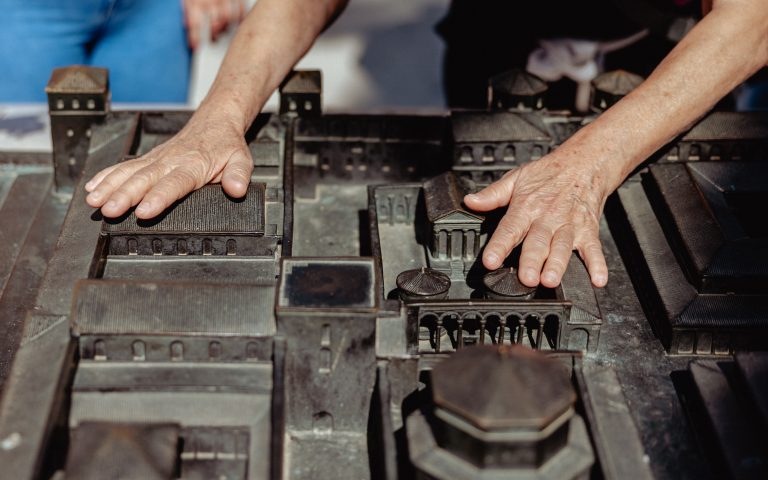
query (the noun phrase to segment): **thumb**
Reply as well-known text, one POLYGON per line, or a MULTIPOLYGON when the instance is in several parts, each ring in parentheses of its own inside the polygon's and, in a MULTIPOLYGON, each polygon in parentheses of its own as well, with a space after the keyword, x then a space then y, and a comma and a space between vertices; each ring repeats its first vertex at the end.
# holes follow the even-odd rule
POLYGON ((463 200, 470 209, 478 211, 490 211, 508 205, 514 189, 515 181, 517 177, 517 169, 508 172, 500 179, 476 193, 466 195, 463 200))
POLYGON ((253 161, 248 148, 242 147, 235 151, 229 159, 222 172, 221 179, 222 186, 225 192, 232 197, 239 198, 243 197, 246 193, 253 167, 253 161))

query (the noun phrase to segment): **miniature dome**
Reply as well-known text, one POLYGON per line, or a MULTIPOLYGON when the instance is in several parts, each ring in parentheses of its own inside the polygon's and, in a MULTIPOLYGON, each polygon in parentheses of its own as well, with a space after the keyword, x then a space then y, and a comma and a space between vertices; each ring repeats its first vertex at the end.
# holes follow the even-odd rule
POLYGON ((543 96, 548 89, 547 84, 539 77, 521 69, 513 69, 495 76, 489 80, 490 94, 490 108, 520 108, 520 107, 532 109, 542 108, 543 104, 543 96))
POLYGON ((399 274, 396 280, 397 287, 407 296, 411 298, 429 298, 439 296, 448 292, 451 284, 450 278, 445 274, 430 268, 423 267, 418 269, 407 270, 399 274))
POLYGON ((622 70, 616 70, 601 74, 592 81, 592 109, 599 112, 608 108, 628 94, 643 82, 644 78, 638 75, 622 70))
POLYGON ((501 269, 489 272, 483 277, 483 283, 492 296, 504 298, 510 297, 529 298, 535 293, 537 287, 528 287, 520 282, 516 269, 512 268, 499 268, 501 269))

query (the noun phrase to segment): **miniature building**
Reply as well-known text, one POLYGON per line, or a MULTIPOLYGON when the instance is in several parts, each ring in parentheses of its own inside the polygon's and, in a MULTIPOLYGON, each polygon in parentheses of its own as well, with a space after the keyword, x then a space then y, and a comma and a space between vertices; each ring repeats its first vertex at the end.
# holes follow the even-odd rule
POLYGON ((432 372, 432 396, 435 408, 431 420, 420 412, 412 414, 406 419, 410 458, 419 472, 437 479, 483 479, 487 478, 534 479, 588 479, 594 458, 584 420, 574 411, 576 395, 564 365, 529 349, 515 345, 498 346, 475 346, 459 351, 435 367, 432 372))
POLYGON ((672 162, 687 161, 746 161, 763 160, 768 157, 768 113, 763 111, 745 112, 737 112, 717 111, 711 113, 696 124, 678 140, 672 143, 666 151, 661 152, 660 160, 672 162))
POLYGON ((371 258, 308 258, 292 257, 282 259, 282 273, 276 309, 278 335, 285 339, 284 376, 285 380, 286 478, 333 478, 339 466, 327 461, 327 456, 341 457, 349 478, 366 478, 368 474, 365 433, 376 372, 375 344, 378 285, 371 258))
POLYGON ((295 70, 289 74, 283 83, 280 88, 280 114, 292 113, 301 116, 320 116, 322 112, 322 73, 318 70, 295 70))
POLYGON ((465 191, 455 176, 449 172, 433 178, 425 182, 423 187, 425 204, 427 216, 431 229, 431 242, 429 251, 431 267, 449 274, 453 277, 458 275, 462 278, 476 260, 481 248, 481 227, 484 217, 466 210, 463 206, 463 198, 465 191))
POLYGON ((531 114, 511 112, 467 112, 453 112, 451 116, 451 126, 453 137, 453 170, 463 176, 467 176, 478 183, 487 184, 498 179, 510 169, 533 160, 540 158, 548 153, 554 144, 553 139, 540 119, 531 114))
POLYGON ((88 153, 92 127, 104 119, 109 110, 109 88, 108 71, 103 68, 80 66, 55 68, 46 87, 51 121, 51 129, 56 187, 71 191, 81 173, 88 153))
POLYGON ((641 76, 622 70, 617 70, 604 73, 595 78, 592 82, 592 94, 591 109, 596 112, 601 112, 609 108, 641 84, 645 80, 641 76))
POLYGON ((513 69, 490 78, 488 89, 488 106, 490 110, 503 110, 507 109, 526 110, 542 109, 544 105, 544 96, 548 88, 547 84, 539 77, 521 69, 513 69))
POLYGON ((265 185, 251 182, 244 198, 239 201, 232 201, 223 191, 219 185, 207 185, 189 195, 182 201, 162 215, 149 221, 137 219, 133 210, 126 216, 115 219, 103 219, 102 234, 108 241, 108 251, 110 255, 237 256, 272 256, 276 248, 277 241, 275 237, 265 236, 265 185))
POLYGON ((654 326, 654 331, 670 353, 689 355, 732 355, 735 351, 763 349, 768 341, 765 319, 768 315, 768 237, 763 211, 768 193, 764 180, 768 174, 768 168, 763 162, 695 162, 652 165, 642 183, 628 182, 618 190, 617 203, 609 210, 613 228, 629 271, 638 284, 648 286, 639 292, 648 318, 654 326))

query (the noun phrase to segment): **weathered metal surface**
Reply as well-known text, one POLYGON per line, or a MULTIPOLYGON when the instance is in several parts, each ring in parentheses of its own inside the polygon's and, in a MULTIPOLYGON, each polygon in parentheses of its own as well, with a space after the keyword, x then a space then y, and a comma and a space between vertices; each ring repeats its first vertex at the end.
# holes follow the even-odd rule
POLYGON ((690 390, 682 390, 681 395, 688 412, 694 430, 708 454, 708 462, 719 476, 736 479, 755 479, 768 477, 768 452, 765 447, 765 432, 760 422, 755 422, 755 410, 749 400, 743 393, 743 387, 736 382, 738 373, 734 362, 717 362, 713 360, 698 360, 691 363, 688 370, 692 383, 690 390))
POLYGON ((149 282, 100 280, 85 280, 78 282, 74 297, 72 316, 73 334, 83 336, 118 335, 203 336, 242 337, 273 336, 274 324, 271 312, 262 308, 264 303, 273 300, 274 286, 200 284, 179 282, 156 283, 149 282))
POLYGON ((475 346, 461 351, 440 362, 432 369, 431 378, 433 412, 425 405, 406 419, 406 430, 410 444, 410 454, 416 469, 438 479, 457 478, 558 478, 577 479, 588 478, 594 459, 582 419, 574 411, 576 392, 570 379, 571 371, 563 362, 519 346, 475 346), (479 383, 480 372, 490 372, 490 377, 479 383))
POLYGON ((54 429, 61 424, 62 407, 66 400, 67 385, 70 381, 75 355, 75 344, 70 340, 68 323, 63 315, 46 318, 27 318, 27 324, 36 321, 44 322, 47 327, 21 344, 16 356, 13 369, 7 380, 0 411, 0 462, 3 466, 0 478, 37 478, 43 474, 46 457, 52 453, 47 447, 54 429))
POLYGON ((35 220, 37 212, 46 198, 46 194, 51 187, 51 177, 48 172, 43 173, 21 174, 12 179, 12 184, 5 196, 5 202, 0 197, 0 256, 3 260, 0 264, 0 295, 2 295, 17 259, 24 246, 26 238, 35 220))
POLYGON ((643 181, 645 191, 637 182, 629 182, 619 189, 616 200, 608 209, 616 236, 622 239, 623 255, 656 333, 672 354, 727 355, 739 350, 764 349, 768 343, 768 332, 761 321, 768 313, 766 271, 768 260, 757 214, 757 203, 743 203, 751 199, 757 202, 767 189, 757 178, 767 170, 762 163, 718 163, 654 165, 643 181), (729 204, 728 195, 735 196, 737 205, 729 204))
POLYGON ((15 261, 10 260, 3 263, 3 268, 11 269, 0 299, 0 338, 2 338, 0 352, 0 400, 2 396, 2 387, 10 371, 14 356, 22 337, 27 309, 31 308, 37 295, 37 289, 45 271, 48 259, 52 256, 57 237, 67 206, 66 199, 51 192, 51 172, 41 178, 38 173, 30 175, 38 180, 39 184, 31 185, 28 192, 41 196, 39 207, 34 206, 37 198, 26 193, 19 195, 18 199, 29 201, 23 215, 9 220, 25 223, 25 216, 32 217, 32 223, 22 237, 11 237, 11 232, 23 233, 11 225, 3 225, 0 229, 7 242, 3 248, 19 248, 15 261), (45 185, 44 191, 39 189, 45 185))
POLYGON ((542 430, 565 412, 572 408, 576 398, 566 370, 559 363, 533 351, 517 345, 473 347, 456 354, 433 369, 432 378, 432 387, 435 404, 458 415, 484 430, 511 428, 542 430), (484 373, 483 384, 492 386, 472 386, 461 380, 480 379, 480 372, 484 373))
POLYGON ((283 260, 281 281, 276 312, 278 335, 287 342, 284 368, 286 449, 287 464, 284 468, 289 478, 322 478, 332 475, 349 475, 355 478, 367 478, 371 475, 366 459, 366 434, 370 405, 376 373, 375 333, 376 329, 377 281, 372 259, 291 258, 283 260), (337 469, 342 463, 346 474, 337 469))
POLYGON ((585 418, 590 426, 593 441, 603 477, 607 480, 617 480, 630 478, 638 480, 649 480, 654 478, 649 463, 649 458, 643 447, 628 404, 615 370, 604 365, 587 365, 574 370, 579 390, 580 398, 584 408, 585 418), (609 439, 622 439, 618 442, 614 442, 609 439))
POLYGON ((71 446, 68 453, 65 478, 71 479, 94 480, 108 478, 116 478, 142 480, 167 480, 173 478, 176 466, 179 437, 178 425, 154 424, 150 425, 99 423, 83 423, 73 430, 70 441, 71 446))
MULTIPOLYGON (((20 348, 0 409, 0 479, 73 475, 65 462, 66 436, 88 422, 178 423, 182 449, 175 454, 182 478, 365 478, 383 471, 387 478, 411 478, 410 454, 425 458, 439 450, 426 435, 406 442, 407 421, 428 405, 428 370, 473 343, 499 344, 520 343, 542 350, 569 348, 588 351, 581 366, 573 367, 568 354, 556 354, 575 374, 578 411, 584 411, 586 423, 572 422, 566 440, 582 453, 590 441, 595 447, 599 465, 583 472, 597 478, 640 476, 699 478, 708 473, 684 423, 669 373, 683 368, 687 359, 664 355, 643 314, 611 236, 603 224, 601 234, 612 279, 606 289, 593 289, 583 263, 574 255, 559 289, 538 289, 532 300, 488 300, 475 247, 457 236, 449 253, 465 265, 445 265, 462 278, 451 278, 447 300, 397 300, 397 276, 403 271, 430 267, 430 241, 420 182, 450 169, 481 184, 526 161, 542 156, 589 120, 561 112, 455 112, 448 116, 368 115, 260 116, 246 135, 254 160, 253 180, 262 195, 227 207, 249 209, 255 216, 225 208, 216 218, 227 241, 242 233, 239 224, 262 243, 258 250, 242 250, 241 243, 178 251, 178 239, 203 238, 208 234, 195 226, 209 202, 197 202, 167 238, 160 231, 127 232, 148 240, 146 250, 110 255, 110 236, 78 186, 43 282, 39 280, 59 229, 68 197, 46 194, 48 188, 35 184, 39 209, 8 231, 7 251, 17 259, 0 298, 4 353, 20 348), (463 145, 454 132, 477 135, 463 145), (314 258, 279 259, 297 252, 314 258), (339 255, 373 255, 373 259, 343 258, 339 255), (70 340, 70 321, 81 335, 70 340)), ((686 309, 690 268, 668 271, 683 255, 668 241, 640 184, 630 181, 618 194, 625 208, 634 200, 640 207, 611 224, 622 247, 636 247, 627 259, 635 280, 644 306, 664 312, 686 309)), ((110 113, 105 123, 92 131, 84 178, 126 157, 144 153, 183 128, 190 112, 110 113)), ((659 154, 663 161, 757 159, 765 143, 760 115, 714 114, 659 154)), ((715 194, 699 181, 712 178, 726 193, 729 210, 711 209, 721 227, 762 239, 761 223, 748 219, 753 197, 733 196, 728 185, 760 195, 759 166, 740 167, 725 162, 686 168, 707 203, 715 194)), ((721 322, 758 307, 754 296, 700 303, 689 311, 721 322)), ((19 198, 12 183, 23 174, 48 175, 51 170, 12 160, 0 174, 0 213, 19 198)), ((470 438, 472 424, 444 408, 438 421, 470 438)), ((488 476, 476 468, 500 459, 474 456, 474 470, 448 463, 448 475, 488 476)), ((472 371, 472 385, 505 384, 485 381, 497 369, 465 365, 453 377, 472 371)), ((697 338, 694 352, 726 353, 721 340, 697 338)), ((579 471, 586 457, 578 453, 566 468, 579 471)), ((194 198, 170 211, 176 216, 195 204, 194 198)), ((744 268, 731 255, 718 265, 744 268)), ((710 271, 707 289, 723 286, 710 271)), ((763 397, 756 389, 748 394, 752 406, 763 397)), ((476 236, 483 245, 491 223, 476 236)))

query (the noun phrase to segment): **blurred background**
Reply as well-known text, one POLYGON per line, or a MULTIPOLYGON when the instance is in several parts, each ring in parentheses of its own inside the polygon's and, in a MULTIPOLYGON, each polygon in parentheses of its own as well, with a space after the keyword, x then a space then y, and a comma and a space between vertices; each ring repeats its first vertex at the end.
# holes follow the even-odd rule
MULTIPOLYGON (((329 111, 360 111, 379 112, 392 110, 427 111, 445 108, 441 76, 443 43, 433 28, 447 11, 449 0, 411 0, 399 2, 388 0, 351 0, 343 15, 320 38, 297 67, 322 69, 323 75, 324 110, 329 111)), ((50 150, 47 104, 0 104, 0 150, 33 151, 50 150)), ((195 108, 204 97, 217 72, 233 33, 232 28, 215 42, 204 41, 193 55, 189 101, 185 104, 113 104, 113 109, 166 109, 195 108)), ((273 111, 278 108, 277 95, 273 95, 264 110, 273 111)), ((249 8, 256 0, 246 0, 249 8)))
MULTIPOLYGON (((446 16, 451 0, 351 0, 346 10, 299 63, 297 68, 318 69, 323 72, 323 100, 325 112, 378 112, 431 113, 446 108, 443 80, 443 60, 446 42, 452 47, 447 77, 452 79, 450 94, 452 105, 467 106, 455 93, 474 92, 483 104, 487 76, 518 64, 522 65, 534 58, 545 58, 537 68, 547 70, 564 51, 571 73, 558 72, 550 79, 550 93, 558 89, 551 82, 565 75, 589 88, 588 80, 578 80, 576 75, 588 58, 597 70, 623 68, 646 76, 674 43, 651 36, 617 52, 621 61, 611 66, 611 54, 595 63, 593 53, 582 59, 578 49, 610 52, 607 46, 617 43, 609 33, 615 24, 593 16, 588 6, 613 9, 614 18, 630 18, 616 9, 616 0, 579 3, 560 0, 558 14, 543 22, 510 22, 509 12, 488 18, 489 10, 465 0, 448 23, 445 43, 436 31, 436 24, 446 16), (591 37, 604 28, 605 39, 584 42, 561 39, 571 23, 577 26, 588 20, 581 28, 591 37), (548 52, 524 42, 538 38, 552 38, 548 52), (645 68, 633 68, 635 59, 645 68), (467 45, 456 49, 456 42, 467 45), (580 20, 572 18, 574 11, 580 20)), ((61 0, 42 7, 26 0, 6 0, 4 16, 0 16, 0 51, 17 63, 0 64, 11 73, 0 101, 0 149, 8 151, 50 151, 47 107, 44 102, 42 77, 48 75, 47 63, 39 62, 41 71, 26 77, 18 75, 32 64, 27 58, 43 59, 51 48, 57 49, 66 36, 86 35, 77 46, 78 51, 106 42, 104 32, 117 27, 95 27, 87 22, 113 22, 113 9, 88 14, 86 23, 62 26, 48 18, 74 17, 74 9, 104 5, 98 0, 61 0), (48 44, 36 44, 37 50, 28 50, 37 37, 24 34, 30 28, 57 33, 48 44), (13 88, 25 87, 27 92, 37 92, 40 81, 39 103, 21 103, 13 88)), ((143 43, 137 43, 122 33, 122 44, 112 52, 112 66, 117 69, 156 58, 165 58, 154 66, 169 73, 165 75, 149 67, 112 74, 114 110, 193 109, 200 104, 214 79, 235 30, 234 26, 211 43, 209 27, 205 21, 199 47, 194 50, 190 67, 186 38, 177 55, 147 57, 146 43, 160 50, 157 38, 170 39, 187 36, 174 16, 143 11, 144 16, 134 15, 132 27, 140 26, 143 43), (131 77, 127 73, 143 77, 144 84, 126 80, 142 101, 151 93, 159 99, 173 98, 178 103, 122 104, 116 79, 131 77), (182 69, 169 69, 170 60, 184 57, 182 69), (164 98, 162 84, 177 91, 174 96, 164 98), (175 20, 158 28, 151 20, 175 20), (184 76, 174 78, 171 72, 184 71, 184 76), (180 87, 189 78, 189 90, 180 87), (127 50, 134 56, 126 61, 127 50)), ((755 89, 738 88, 722 108, 741 108, 758 98, 762 109, 768 105, 768 74, 764 71, 758 76, 755 89)), ((541 18, 550 14, 548 4, 498 1, 494 5, 501 13, 512 9, 519 18, 541 18)), ((141 3, 146 10, 161 6, 175 8, 177 18, 181 7, 172 0, 141 3)), ((279 108, 276 93, 264 107, 269 112, 279 108)), ((680 1, 692 12, 699 12, 698 2, 680 1)), ((127 0, 122 4, 126 10, 140 3, 127 0)), ((249 10, 257 0, 242 0, 249 10)), ((566 88, 577 89, 572 81, 566 88)))
MULTIPOLYGON (((345 12, 319 39, 312 49, 298 65, 299 68, 321 69, 323 73, 324 111, 344 111, 439 108, 445 105, 441 76, 443 43, 436 33, 434 27, 447 11, 449 0, 411 0, 395 2, 391 0, 351 0, 345 12)), ((196 55, 194 60, 190 100, 191 105, 197 105, 204 96, 212 82, 232 34, 231 32, 214 44, 207 43, 196 55)), ((277 95, 273 96, 265 109, 274 111, 277 107, 277 95)))

